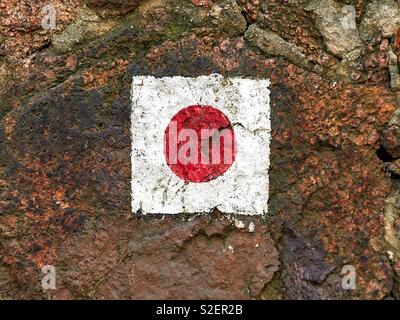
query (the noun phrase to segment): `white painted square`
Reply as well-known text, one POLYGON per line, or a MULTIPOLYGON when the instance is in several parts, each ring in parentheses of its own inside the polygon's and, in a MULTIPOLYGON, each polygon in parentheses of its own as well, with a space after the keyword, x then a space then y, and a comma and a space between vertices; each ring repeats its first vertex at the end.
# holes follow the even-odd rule
POLYGON ((267 213, 269 180, 268 176, 269 164, 271 128, 270 119, 269 80, 257 80, 237 78, 226 78, 216 74, 197 78, 177 77, 156 78, 152 76, 137 76, 133 78, 132 93, 132 151, 131 155, 132 167, 132 209, 134 213, 151 214, 207 213, 216 208, 222 212, 231 214, 260 215, 267 213), (211 181, 202 183, 186 183, 173 173, 167 164, 164 154, 164 132, 172 117, 183 108, 197 104, 214 106, 224 113, 234 125, 237 144, 236 160, 225 174, 211 181))

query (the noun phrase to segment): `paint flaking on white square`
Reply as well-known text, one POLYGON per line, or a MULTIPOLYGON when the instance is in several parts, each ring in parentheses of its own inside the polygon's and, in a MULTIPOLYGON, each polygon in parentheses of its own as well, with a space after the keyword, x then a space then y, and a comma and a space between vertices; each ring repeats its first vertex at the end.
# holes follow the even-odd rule
POLYGON ((220 75, 213 75, 194 78, 176 76, 172 77, 157 78, 152 76, 134 76, 132 88, 132 111, 131 122, 132 144, 131 160, 132 168, 132 211, 149 214, 209 213, 215 208, 222 212, 230 214, 261 215, 267 213, 268 201, 271 127, 270 120, 269 80, 259 80, 236 78, 225 78, 220 75), (183 108, 196 104, 203 105, 211 105, 224 113, 234 126, 237 149, 236 160, 227 172, 214 180, 202 183, 186 183, 173 173, 167 164, 164 154, 164 132, 172 117, 183 108))

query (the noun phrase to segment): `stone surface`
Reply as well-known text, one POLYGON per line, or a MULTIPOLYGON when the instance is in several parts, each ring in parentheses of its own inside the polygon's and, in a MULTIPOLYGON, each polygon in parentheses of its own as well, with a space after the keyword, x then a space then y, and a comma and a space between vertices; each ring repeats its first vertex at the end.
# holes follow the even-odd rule
POLYGON ((367 6, 365 16, 361 23, 360 28, 361 36, 365 39, 371 39, 375 35, 381 33, 385 36, 393 36, 399 27, 400 25, 400 10, 398 2, 394 0, 375 0, 369 2, 367 6))
MULTIPOLYGON (((399 233, 397 194, 399 187, 396 175, 387 172, 387 165, 397 157, 395 133, 398 94, 390 85, 387 52, 391 46, 394 54, 399 55, 398 33, 394 36, 378 35, 365 45, 367 51, 355 58, 355 63, 342 69, 345 76, 338 79, 335 68, 342 63, 340 58, 325 47, 325 40, 312 12, 303 10, 308 2, 250 1, 248 6, 241 1, 149 0, 125 2, 130 5, 119 12, 114 0, 89 5, 98 18, 92 24, 92 35, 68 43, 68 50, 58 50, 52 40, 79 27, 80 16, 85 4, 81 1, 58 1, 59 23, 55 31, 42 31, 37 14, 41 8, 39 2, 6 0, 1 3, 0 62, 8 69, 6 85, 0 95, 0 299, 160 298, 317 299, 378 299, 398 297, 398 255, 392 246, 399 233), (196 76, 212 74, 271 79, 271 116, 272 128, 269 213, 264 217, 227 217, 216 210, 206 215, 183 215, 161 218, 132 216, 130 201, 130 102, 131 82, 133 75, 176 76, 196 76), (323 69, 321 73, 308 69, 285 52, 262 50, 244 34, 254 22, 261 31, 272 32, 277 41, 302 53, 308 62, 323 69), (43 291, 41 287, 41 266, 53 264, 57 271, 57 290, 43 291), (341 271, 344 265, 354 265, 357 275, 357 290, 342 290, 341 271), (92 36, 99 27, 98 37, 92 36)), ((350 1, 356 8, 357 23, 361 26, 367 1, 350 1)), ((377 28, 391 23, 383 15, 377 28)))
POLYGON ((349 19, 347 11, 334 0, 311 0, 304 9, 313 13, 315 23, 323 38, 328 50, 338 57, 343 58, 356 50, 358 51, 363 47, 363 43, 362 43, 358 33, 357 27, 353 28, 352 25, 356 17, 352 20, 351 13, 349 19))
POLYGON ((119 15, 124 14, 138 7, 138 6, 142 0, 86 0, 85 2, 91 7, 99 11, 103 15, 119 15))
POLYGON ((302 67, 309 70, 318 69, 306 60, 306 58, 299 48, 292 44, 287 42, 275 33, 269 30, 264 30, 260 28, 256 25, 251 25, 248 29, 245 34, 245 39, 251 44, 259 48, 266 53, 273 56, 283 56, 293 63, 302 67))

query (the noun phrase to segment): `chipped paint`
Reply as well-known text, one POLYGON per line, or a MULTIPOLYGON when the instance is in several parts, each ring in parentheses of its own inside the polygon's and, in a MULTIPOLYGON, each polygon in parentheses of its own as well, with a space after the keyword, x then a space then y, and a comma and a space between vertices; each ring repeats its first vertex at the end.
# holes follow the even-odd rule
POLYGON ((267 211, 268 191, 269 180, 268 176, 270 135, 269 80, 256 80, 236 78, 228 79, 216 74, 209 76, 202 76, 197 78, 169 77, 158 79, 151 76, 133 77, 132 98, 132 211, 147 214, 168 214, 209 212, 216 208, 225 213, 252 215, 261 215, 267 211), (236 160, 228 171, 214 180, 202 183, 188 183, 176 176, 167 165, 163 154, 164 144, 164 131, 173 116, 184 107, 197 104, 202 105, 213 105, 227 115, 235 129, 235 138, 237 142, 237 151, 236 160))

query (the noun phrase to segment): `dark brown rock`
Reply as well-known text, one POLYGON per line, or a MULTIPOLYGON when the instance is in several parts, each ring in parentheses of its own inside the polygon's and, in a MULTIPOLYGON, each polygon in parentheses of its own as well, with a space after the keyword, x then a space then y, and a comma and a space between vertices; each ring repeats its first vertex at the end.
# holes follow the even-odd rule
POLYGON ((386 128, 382 131, 382 145, 385 150, 389 153, 392 158, 396 159, 400 158, 400 129, 397 125, 393 125, 386 128))

